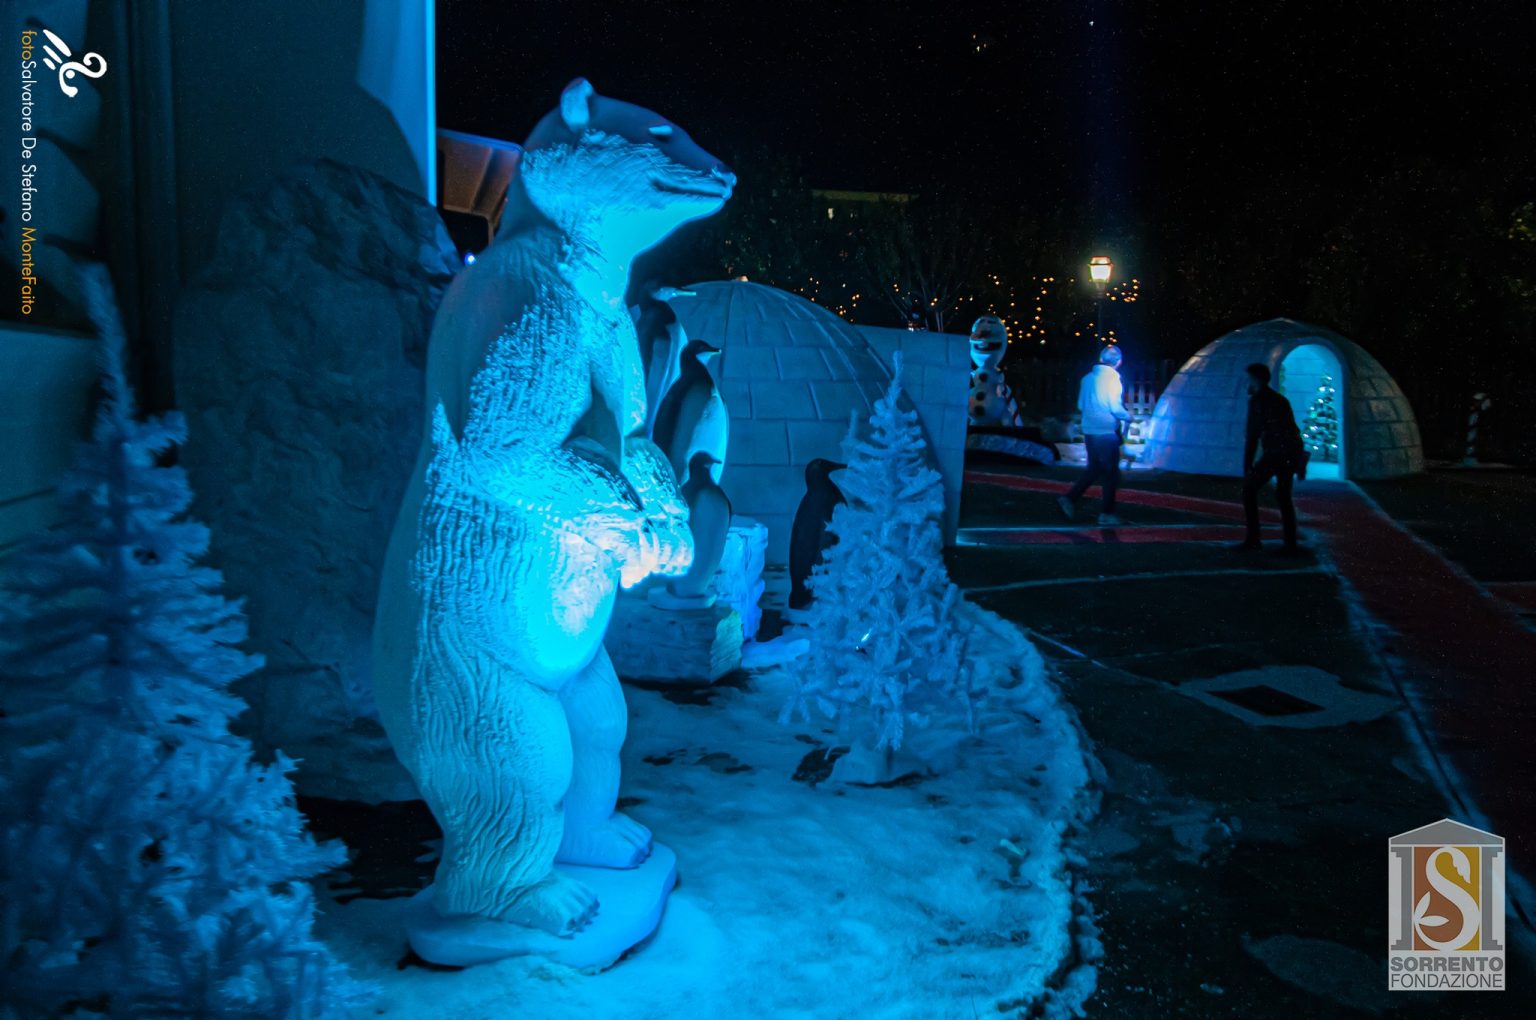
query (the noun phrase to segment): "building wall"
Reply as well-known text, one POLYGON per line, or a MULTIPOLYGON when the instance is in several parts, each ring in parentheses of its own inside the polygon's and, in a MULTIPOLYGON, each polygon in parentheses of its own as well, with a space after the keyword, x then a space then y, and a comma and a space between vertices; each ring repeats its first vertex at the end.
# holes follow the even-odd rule
POLYGON ((260 3, 171 4, 170 39, 173 63, 176 182, 184 272, 190 277, 212 250, 224 204, 234 195, 264 188, 295 165, 324 157, 363 167, 435 203, 427 187, 435 161, 432 113, 431 0, 328 0, 321 12, 312 0, 264 0, 260 3))
POLYGON ((81 328, 86 320, 78 300, 76 266, 82 255, 101 251, 99 232, 103 211, 103 191, 110 191, 110 183, 101 181, 102 123, 110 117, 112 93, 123 83, 117 67, 118 46, 108 21, 85 0, 19 0, 0 4, 0 36, 7 40, 7 78, 15 80, 5 115, 0 118, 0 147, 7 155, 8 184, 0 193, 0 263, 6 282, 0 294, 0 318, 36 326, 81 328), (41 26, 55 32, 81 57, 95 50, 108 61, 108 74, 102 79, 77 79, 78 94, 68 98, 58 85, 58 74, 45 66, 45 36, 33 35, 32 68, 21 68, 21 32, 41 26), (21 298, 22 230, 30 228, 31 268, 39 277, 29 304, 21 298), (30 98, 31 128, 23 129, 23 93, 30 98), (23 206, 22 176, 34 187, 23 206), (22 73, 31 73, 30 88, 24 91, 22 73))
POLYGON ((0 325, 0 551, 33 530, 48 525, 54 518, 54 489, 73 458, 75 447, 88 433, 97 368, 95 364, 96 340, 86 335, 12 324, 0 325))
MULTIPOLYGON (((323 156, 362 166, 430 200, 434 161, 433 0, 264 0, 260 3, 121 4, 110 0, 26 0, 0 6, 0 25, 13 40, 32 21, 56 30, 80 51, 98 50, 109 63, 105 78, 82 82, 78 96, 62 97, 50 72, 39 71, 34 88, 39 188, 33 215, 43 241, 36 251, 48 305, 27 325, 0 322, 0 544, 49 519, 50 491, 88 421, 96 374, 84 321, 74 281, 75 251, 109 262, 130 338, 141 402, 156 410, 170 402, 170 312, 184 276, 191 276, 212 250, 223 211, 231 196, 266 187, 295 165, 323 156)), ((10 195, 0 202, 5 265, 14 265, 20 221, 10 195)), ((16 121, 7 118, 0 130, 7 151, 20 151, 16 121)))

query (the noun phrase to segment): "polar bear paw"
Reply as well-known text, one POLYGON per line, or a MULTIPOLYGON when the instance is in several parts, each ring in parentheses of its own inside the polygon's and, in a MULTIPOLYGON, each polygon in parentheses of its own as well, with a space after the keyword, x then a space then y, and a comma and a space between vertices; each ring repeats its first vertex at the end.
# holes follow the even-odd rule
POLYGON ((599 904, 596 894, 584 884, 558 872, 553 873, 524 891, 513 905, 503 916, 504 920, 562 937, 574 936, 588 926, 598 916, 599 904))
POLYGON ((576 832, 568 825, 556 858, 560 863, 620 869, 636 868, 650 856, 652 845, 652 833, 647 827, 616 811, 605 822, 576 832))

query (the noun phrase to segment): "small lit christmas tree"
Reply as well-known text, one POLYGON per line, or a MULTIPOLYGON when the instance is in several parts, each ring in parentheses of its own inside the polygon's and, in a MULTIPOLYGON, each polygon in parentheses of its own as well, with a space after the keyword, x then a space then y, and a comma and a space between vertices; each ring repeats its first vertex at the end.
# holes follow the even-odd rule
POLYGON ((1314 460, 1325 463, 1332 463, 1338 461, 1338 419, 1335 401, 1336 389, 1331 376, 1325 373, 1321 378, 1317 394, 1311 404, 1304 423, 1303 436, 1304 444, 1314 460))
POLYGON ((967 630, 955 613, 963 597, 947 575, 942 558, 943 539, 939 518, 945 508, 940 476, 925 463, 926 445, 915 413, 900 409, 900 361, 890 387, 869 418, 869 438, 858 440, 852 430, 843 445, 848 469, 838 484, 848 502, 836 508, 828 528, 836 540, 808 582, 816 597, 805 623, 810 652, 796 665, 796 693, 783 712, 784 719, 809 716, 812 705, 837 722, 840 737, 853 745, 851 754, 877 760, 865 773, 877 776, 890 768, 893 752, 901 747, 907 725, 926 725, 937 712, 958 715, 970 726, 980 694, 966 654, 967 630))
POLYGON ((101 336, 103 394, 92 436, 59 489, 60 522, 24 544, 6 563, 0 590, 0 735, 7 764, 0 782, 0 998, 21 1015, 312 1017, 343 1015, 363 991, 311 933, 314 903, 307 880, 343 862, 344 847, 315 844, 294 804, 287 758, 265 767, 252 763, 250 743, 229 733, 228 723, 245 706, 227 687, 261 663, 238 647, 247 634, 241 607, 220 595, 221 574, 196 562, 208 549, 208 529, 185 516, 192 496, 182 468, 159 464, 185 431, 178 414, 139 422, 123 369, 123 337, 104 271, 85 278, 88 308, 101 336))

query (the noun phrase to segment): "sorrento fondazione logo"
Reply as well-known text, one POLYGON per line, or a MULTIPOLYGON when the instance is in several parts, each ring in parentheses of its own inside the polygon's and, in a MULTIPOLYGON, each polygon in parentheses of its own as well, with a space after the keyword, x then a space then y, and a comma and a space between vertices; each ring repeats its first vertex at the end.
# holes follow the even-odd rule
POLYGON ((1505 840, 1501 837, 1446 818, 1389 839, 1389 988, 1396 990, 1501 990, 1505 989, 1505 840))

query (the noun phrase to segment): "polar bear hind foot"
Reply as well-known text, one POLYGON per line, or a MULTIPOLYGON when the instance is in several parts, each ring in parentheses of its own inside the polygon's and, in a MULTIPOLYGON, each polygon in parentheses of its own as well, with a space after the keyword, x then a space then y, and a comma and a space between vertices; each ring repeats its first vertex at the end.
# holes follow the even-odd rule
POLYGON ((616 811, 607 820, 583 829, 568 824, 555 860, 560 863, 620 869, 638 868, 650 855, 652 848, 652 834, 649 828, 616 811))
POLYGON ((552 873, 523 892, 500 919, 546 932, 561 937, 569 937, 578 933, 592 923, 600 910, 597 895, 584 884, 557 871, 552 873))

